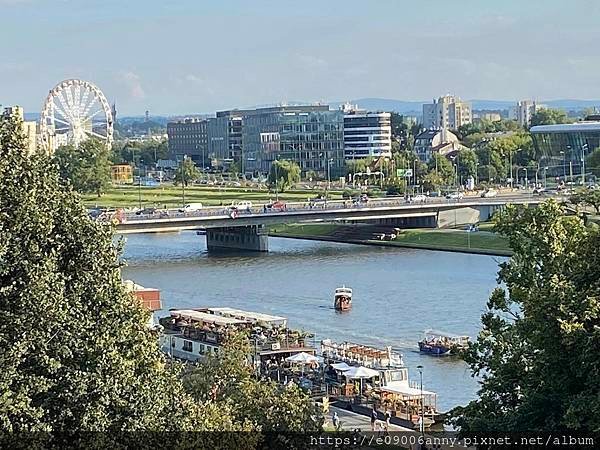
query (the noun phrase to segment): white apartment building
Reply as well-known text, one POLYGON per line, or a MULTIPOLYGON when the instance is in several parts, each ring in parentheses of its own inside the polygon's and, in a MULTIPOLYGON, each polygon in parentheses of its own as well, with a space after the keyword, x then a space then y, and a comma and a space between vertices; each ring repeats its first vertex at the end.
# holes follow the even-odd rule
POLYGON ((373 113, 355 109, 344 108, 344 156, 346 160, 350 160, 371 157, 391 157, 391 114, 386 112, 373 113))
POLYGON ((434 99, 432 103, 423 105, 423 127, 427 129, 439 129, 443 128, 452 129, 457 129, 462 125, 468 124, 472 123, 472 116, 471 105, 467 102, 462 101, 458 96, 446 95, 436 100, 434 99))
POLYGON ((524 100, 517 102, 516 106, 512 108, 509 112, 509 118, 517 121, 521 126, 528 127, 531 123, 531 119, 534 114, 541 109, 546 108, 546 105, 539 104, 534 101, 528 100, 524 100))

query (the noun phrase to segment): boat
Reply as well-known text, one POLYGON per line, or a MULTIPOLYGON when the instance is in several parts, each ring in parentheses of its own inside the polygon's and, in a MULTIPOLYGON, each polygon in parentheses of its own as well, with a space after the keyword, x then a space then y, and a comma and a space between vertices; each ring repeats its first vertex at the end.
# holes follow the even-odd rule
POLYGON ((428 428, 441 425, 445 417, 437 410, 437 393, 423 389, 423 386, 409 379, 409 369, 404 364, 401 354, 393 351, 391 347, 379 348, 347 342, 339 343, 326 339, 321 342, 321 354, 328 369, 324 378, 328 390, 341 404, 360 414, 370 415, 373 407, 382 412, 390 411, 392 415, 391 423, 418 430, 420 421, 428 428), (371 369, 379 375, 354 377, 351 370, 371 369), (361 379, 358 384, 354 378, 361 379))
POLYGON ((343 286, 336 288, 334 298, 334 308, 339 311, 346 311, 352 308, 352 289, 343 286))
POLYGON ((466 336, 457 335, 441 331, 429 329, 425 331, 423 339, 418 343, 420 352, 437 356, 446 356, 456 354, 468 347, 470 337, 466 336))

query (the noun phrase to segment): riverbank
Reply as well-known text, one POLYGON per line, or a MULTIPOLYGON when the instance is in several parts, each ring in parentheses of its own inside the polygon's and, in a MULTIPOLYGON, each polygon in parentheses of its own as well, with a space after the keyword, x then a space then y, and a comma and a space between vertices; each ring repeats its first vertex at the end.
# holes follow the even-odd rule
POLYGON ((410 229, 404 230, 393 240, 379 240, 362 237, 356 232, 358 225, 349 226, 333 224, 294 224, 273 227, 268 234, 277 237, 367 245, 399 247, 454 252, 501 256, 511 256, 512 252, 506 239, 490 231, 488 226, 484 226, 482 231, 468 233, 466 230, 454 229, 410 229))

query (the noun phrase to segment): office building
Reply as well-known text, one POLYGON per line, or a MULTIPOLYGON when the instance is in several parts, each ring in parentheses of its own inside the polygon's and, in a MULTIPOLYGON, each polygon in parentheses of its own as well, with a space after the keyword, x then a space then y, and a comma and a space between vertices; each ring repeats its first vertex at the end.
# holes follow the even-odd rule
POLYGON ((355 109, 349 110, 344 108, 344 155, 345 159, 350 160, 371 157, 375 158, 384 157, 391 157, 391 113, 372 113, 355 109))
POLYGON ((37 122, 33 121, 24 121, 24 111, 22 107, 18 106, 13 106, 11 107, 6 107, 3 113, 3 117, 11 117, 16 118, 18 122, 20 122, 25 140, 26 149, 28 154, 33 154, 37 149, 37 142, 38 138, 37 133, 37 122))
POLYGON ((584 159, 596 149, 600 147, 600 115, 591 115, 582 121, 570 124, 544 125, 535 126, 530 129, 537 155, 540 155, 539 164, 546 171, 548 176, 560 177, 564 179, 583 174, 584 159))
POLYGON ((332 178, 345 175, 344 150, 344 113, 340 110, 330 110, 327 105, 314 105, 312 106, 280 106, 253 110, 244 112, 242 131, 243 173, 264 174, 269 172, 272 162, 277 159, 291 160, 299 164, 303 175, 312 170, 326 178, 329 174, 332 178))
POLYGON ((242 157, 242 135, 243 117, 249 111, 239 110, 232 110, 228 111, 220 111, 216 113, 216 117, 208 119, 208 151, 215 167, 227 168, 232 162, 241 163, 242 157))
POLYGON ((422 162, 429 162, 435 153, 445 156, 449 155, 458 151, 463 147, 460 143, 457 136, 445 128, 438 130, 425 130, 415 137, 414 150, 417 155, 422 162))
POLYGON ((182 160, 185 154, 189 157, 200 167, 205 167, 210 166, 210 159, 208 153, 208 143, 207 120, 198 118, 187 118, 180 120, 167 123, 167 130, 170 159, 178 161, 182 160))
POLYGON ((446 95, 436 100, 434 99, 432 103, 423 105, 423 127, 429 129, 437 129, 446 128, 456 130, 462 125, 468 124, 472 122, 472 118, 471 105, 454 96, 446 95))

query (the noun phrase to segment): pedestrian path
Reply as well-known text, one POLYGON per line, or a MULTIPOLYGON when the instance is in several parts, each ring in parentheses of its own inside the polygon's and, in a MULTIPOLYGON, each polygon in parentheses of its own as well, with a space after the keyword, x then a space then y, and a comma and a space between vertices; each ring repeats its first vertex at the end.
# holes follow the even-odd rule
MULTIPOLYGON (((371 431, 370 417, 356 413, 352 411, 331 406, 326 418, 327 425, 332 425, 332 421, 331 419, 334 412, 337 412, 340 421, 341 429, 344 431, 352 431, 358 429, 364 432, 371 431)), ((390 424, 389 431, 415 431, 408 428, 402 427, 394 424, 390 424)), ((383 421, 378 421, 383 424, 383 421)))

